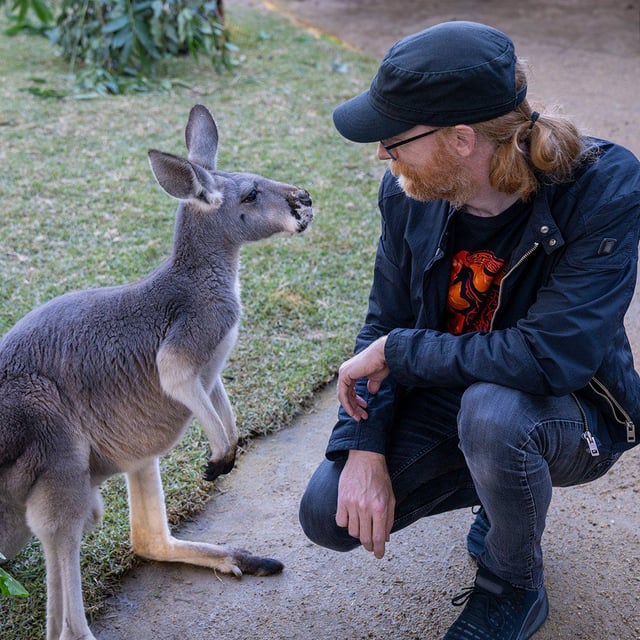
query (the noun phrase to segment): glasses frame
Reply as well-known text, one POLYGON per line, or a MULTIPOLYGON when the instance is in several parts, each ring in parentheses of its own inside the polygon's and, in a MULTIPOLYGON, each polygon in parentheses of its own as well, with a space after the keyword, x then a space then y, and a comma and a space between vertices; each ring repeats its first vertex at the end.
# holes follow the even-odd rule
POLYGON ((391 144, 386 144, 382 141, 379 141, 381 145, 392 160, 398 160, 397 156, 391 152, 391 150, 401 146, 417 140, 428 136, 441 130, 441 128, 437 128, 432 130, 431 130, 391 144))

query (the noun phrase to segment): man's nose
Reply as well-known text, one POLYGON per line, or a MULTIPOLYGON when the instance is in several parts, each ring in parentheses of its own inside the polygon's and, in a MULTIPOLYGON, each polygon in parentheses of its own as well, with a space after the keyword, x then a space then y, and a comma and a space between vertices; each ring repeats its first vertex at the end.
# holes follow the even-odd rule
POLYGON ((392 159, 391 155, 387 152, 383 145, 379 141, 377 151, 377 158, 380 160, 387 160, 392 159))

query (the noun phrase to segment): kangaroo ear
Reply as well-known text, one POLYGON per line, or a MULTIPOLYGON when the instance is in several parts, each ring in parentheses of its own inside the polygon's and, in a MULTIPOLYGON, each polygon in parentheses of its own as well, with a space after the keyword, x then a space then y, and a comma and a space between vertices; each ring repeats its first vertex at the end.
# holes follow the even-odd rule
POLYGON ((204 171, 184 158, 152 149, 148 153, 149 161, 155 177, 159 184, 169 195, 180 200, 186 200, 197 199, 218 206, 222 203, 222 193, 216 189, 210 188, 211 178, 204 175, 204 171))
POLYGON ((191 110, 185 132, 186 145, 188 150, 188 158, 198 164, 203 166, 211 171, 215 170, 219 136, 217 127, 214 118, 208 109, 202 105, 197 104, 191 110))

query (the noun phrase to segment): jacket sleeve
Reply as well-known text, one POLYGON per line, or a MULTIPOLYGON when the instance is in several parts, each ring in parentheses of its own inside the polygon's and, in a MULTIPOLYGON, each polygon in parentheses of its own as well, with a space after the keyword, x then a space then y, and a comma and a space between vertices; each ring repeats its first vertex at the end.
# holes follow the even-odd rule
MULTIPOLYGON (((378 338, 389 333, 392 328, 414 326, 414 321, 411 310, 409 287, 395 261, 388 237, 383 215, 382 222, 382 230, 375 258, 373 280, 369 298, 368 311, 365 322, 357 337, 354 353, 359 353, 378 338)), ((356 392, 368 402, 368 419, 358 422, 353 420, 340 406, 338 416, 338 421, 331 435, 326 453, 328 459, 338 459, 346 456, 350 449, 366 450, 381 453, 385 452, 387 427, 393 421, 394 403, 397 387, 393 374, 384 380, 378 392, 374 396, 368 393, 365 379, 360 379, 356 385, 356 392)), ((383 202, 381 186, 380 202, 383 202)))
POLYGON ((425 386, 438 385, 467 386, 478 381, 490 382, 541 395, 564 395, 584 387, 598 369, 612 343, 615 333, 622 330, 623 318, 633 295, 636 278, 640 208, 637 188, 627 195, 611 198, 597 208, 578 203, 574 210, 574 222, 565 238, 566 244, 549 280, 538 292, 537 297, 525 317, 509 328, 487 332, 471 333, 457 336, 430 330, 393 329, 386 343, 385 356, 396 381, 403 384, 425 386), (603 241, 615 238, 615 249, 610 254, 602 251, 603 241))

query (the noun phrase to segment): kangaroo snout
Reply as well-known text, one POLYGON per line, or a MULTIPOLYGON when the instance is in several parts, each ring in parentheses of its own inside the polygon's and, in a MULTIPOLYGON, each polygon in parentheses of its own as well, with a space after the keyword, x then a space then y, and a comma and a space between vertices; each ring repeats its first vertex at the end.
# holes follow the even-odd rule
POLYGON ((287 198, 292 214, 297 221, 297 231, 300 233, 306 229, 313 219, 312 200, 309 192, 303 189, 299 189, 287 198))
POLYGON ((312 200, 310 195, 307 190, 302 189, 297 192, 297 197, 299 201, 303 206, 310 207, 312 206, 312 200))

